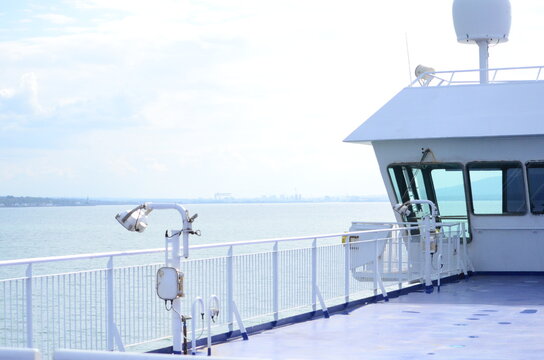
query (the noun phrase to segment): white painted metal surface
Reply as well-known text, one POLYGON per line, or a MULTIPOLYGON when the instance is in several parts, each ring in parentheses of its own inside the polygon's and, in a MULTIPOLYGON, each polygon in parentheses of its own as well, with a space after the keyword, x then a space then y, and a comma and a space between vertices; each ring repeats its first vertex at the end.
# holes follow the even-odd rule
MULTIPOLYGON (((496 85, 458 86, 414 88, 405 88, 347 137, 346 142, 368 143, 376 141, 393 140, 469 138, 516 136, 531 136, 544 134, 544 101, 544 81, 533 81, 531 82, 513 82, 496 85)), ((395 162, 402 161, 403 153, 397 153, 395 162)), ((458 156, 457 161, 461 160, 458 156)))
POLYGON ((0 359, 5 360, 41 360, 42 358, 40 351, 38 349, 28 348, 23 349, 11 348, 4 348, 0 347, 0 359))
MULTIPOLYGON (((189 314, 192 301, 199 296, 205 299, 216 293, 220 301, 213 306, 224 309, 212 327, 214 334, 227 332, 236 328, 245 333, 244 323, 256 325, 299 314, 314 311, 317 299, 323 311, 331 306, 381 293, 386 296, 387 288, 397 288, 407 281, 421 279, 421 272, 410 270, 410 254, 403 245, 404 228, 388 229, 393 235, 385 241, 386 245, 383 251, 383 269, 371 268, 369 281, 352 281, 349 262, 351 247, 341 243, 342 234, 334 234, 285 239, 271 239, 225 244, 200 245, 201 249, 222 246, 228 249, 226 255, 209 258, 184 260, 181 266, 187 278, 186 297, 181 303, 181 314, 189 314), (235 249, 250 244, 259 246, 256 252, 235 254, 235 249), (281 249, 280 244, 299 242, 299 247, 281 249), (382 278, 382 273, 389 278, 382 278)), ((133 345, 167 337, 171 334, 169 315, 164 308, 164 302, 156 296, 153 284, 156 272, 163 264, 140 265, 117 268, 113 259, 122 253, 90 254, 82 257, 107 259, 106 267, 75 272, 45 275, 34 275, 30 271, 22 278, 0 280, 0 306, 6 316, 0 319, 0 343, 9 346, 26 346, 30 335, 34 344, 48 356, 56 349, 65 348, 93 350, 130 349, 133 345), (25 324, 31 321, 33 331, 29 334, 25 324), (27 309, 29 297, 33 299, 30 314, 27 309), (30 281, 32 293, 25 291, 30 281)), ((457 264, 465 264, 453 259, 463 253, 450 249, 448 266, 441 267, 440 277, 463 271, 457 264)), ((456 243, 460 241, 460 230, 455 230, 444 235, 456 243)), ((347 233, 346 236, 366 233, 384 233, 383 229, 347 233)), ((34 259, 18 260, 17 264, 34 265, 34 259)), ((422 249, 417 236, 412 246, 422 249)), ((2 261, 0 266, 10 266, 14 261, 2 261)), ((196 325, 200 314, 196 312, 192 322, 196 325)), ((50 258, 52 264, 56 263, 59 258, 50 258)), ((62 261, 69 261, 71 257, 62 257, 62 261)), ((47 259, 36 260, 45 265, 47 259)), ((377 242, 382 240, 372 239, 365 242, 377 242)), ((156 253, 156 249, 151 249, 149 253, 156 253)))
POLYGON ((509 0, 455 0, 452 9, 454 25, 458 41, 462 43, 474 43, 483 40, 494 44, 508 41, 511 23, 511 8, 509 0))
MULTIPOLYGON (((515 216, 493 215, 474 215, 469 212, 469 217, 473 239, 469 246, 469 255, 477 271, 544 271, 544 217, 527 213, 515 216)), ((512 160, 521 162, 522 166, 529 160, 544 159, 544 149, 542 145, 544 136, 517 137, 437 139, 427 139, 396 141, 374 141, 373 145, 388 194, 392 204, 397 202, 387 171, 387 166, 392 163, 418 163, 421 158, 421 148, 431 148, 437 162, 450 162, 464 164, 474 160, 483 161, 512 160)))

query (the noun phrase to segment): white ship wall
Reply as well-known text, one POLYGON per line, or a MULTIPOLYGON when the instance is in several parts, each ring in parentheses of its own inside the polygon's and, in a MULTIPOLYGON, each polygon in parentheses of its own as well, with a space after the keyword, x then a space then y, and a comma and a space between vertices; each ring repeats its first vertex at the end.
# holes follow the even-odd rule
MULTIPOLYGON (((377 141, 372 142, 388 194, 392 204, 397 202, 389 177, 387 168, 389 164, 406 162, 419 163, 423 149, 431 148, 437 162, 449 162, 465 164, 472 161, 520 161, 523 165, 527 205, 529 201, 525 163, 532 160, 544 160, 544 136, 521 136, 517 137, 413 140, 377 141)), ((469 255, 477 271, 544 271, 544 215, 533 215, 529 210, 525 215, 472 215, 469 208, 469 219, 473 240, 469 247, 469 255)), ((425 162, 434 161, 430 154, 425 162)), ((466 171, 464 183, 468 183, 466 171)))

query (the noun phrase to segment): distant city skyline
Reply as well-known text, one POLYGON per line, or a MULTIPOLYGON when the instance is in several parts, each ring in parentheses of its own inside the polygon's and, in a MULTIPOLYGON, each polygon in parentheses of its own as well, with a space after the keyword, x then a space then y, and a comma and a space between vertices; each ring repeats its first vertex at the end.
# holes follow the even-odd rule
MULTIPOLYGON (((222 0, 201 1, 57 0, 49 1, 25 0, 4 2, 0 8, 0 190, 5 195, 46 197, 213 198, 216 193, 231 193, 238 197, 252 198, 274 194, 296 194, 307 197, 385 194, 383 183, 371 146, 342 143, 343 139, 410 82, 414 68, 420 63, 441 70, 474 68, 478 67, 477 47, 457 44, 451 17, 451 1, 422 0, 340 1, 222 0)), ((513 20, 509 42, 490 49, 490 67, 544 65, 544 50, 539 44, 543 31, 544 3, 536 0, 511 0, 513 20)))

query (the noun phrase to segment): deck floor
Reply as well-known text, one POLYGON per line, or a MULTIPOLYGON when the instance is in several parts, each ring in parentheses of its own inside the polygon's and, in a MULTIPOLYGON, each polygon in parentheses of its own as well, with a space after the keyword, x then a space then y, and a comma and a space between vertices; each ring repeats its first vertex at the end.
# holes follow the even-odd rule
POLYGON ((443 285, 440 293, 426 294, 422 292, 415 292, 392 299, 389 303, 382 302, 368 305, 343 313, 334 314, 328 319, 317 319, 274 329, 251 335, 248 341, 237 340, 213 346, 212 356, 240 358, 281 359, 527 359, 544 359, 544 276, 502 276, 480 275, 455 283, 443 285))

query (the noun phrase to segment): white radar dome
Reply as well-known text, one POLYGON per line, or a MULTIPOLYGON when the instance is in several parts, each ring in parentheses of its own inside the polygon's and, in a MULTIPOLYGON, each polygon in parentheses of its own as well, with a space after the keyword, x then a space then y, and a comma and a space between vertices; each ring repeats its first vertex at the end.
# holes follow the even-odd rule
POLYGON ((458 41, 464 43, 473 43, 484 40, 494 43, 507 42, 511 24, 511 8, 509 0, 455 0, 453 4, 453 15, 454 25, 458 41))

